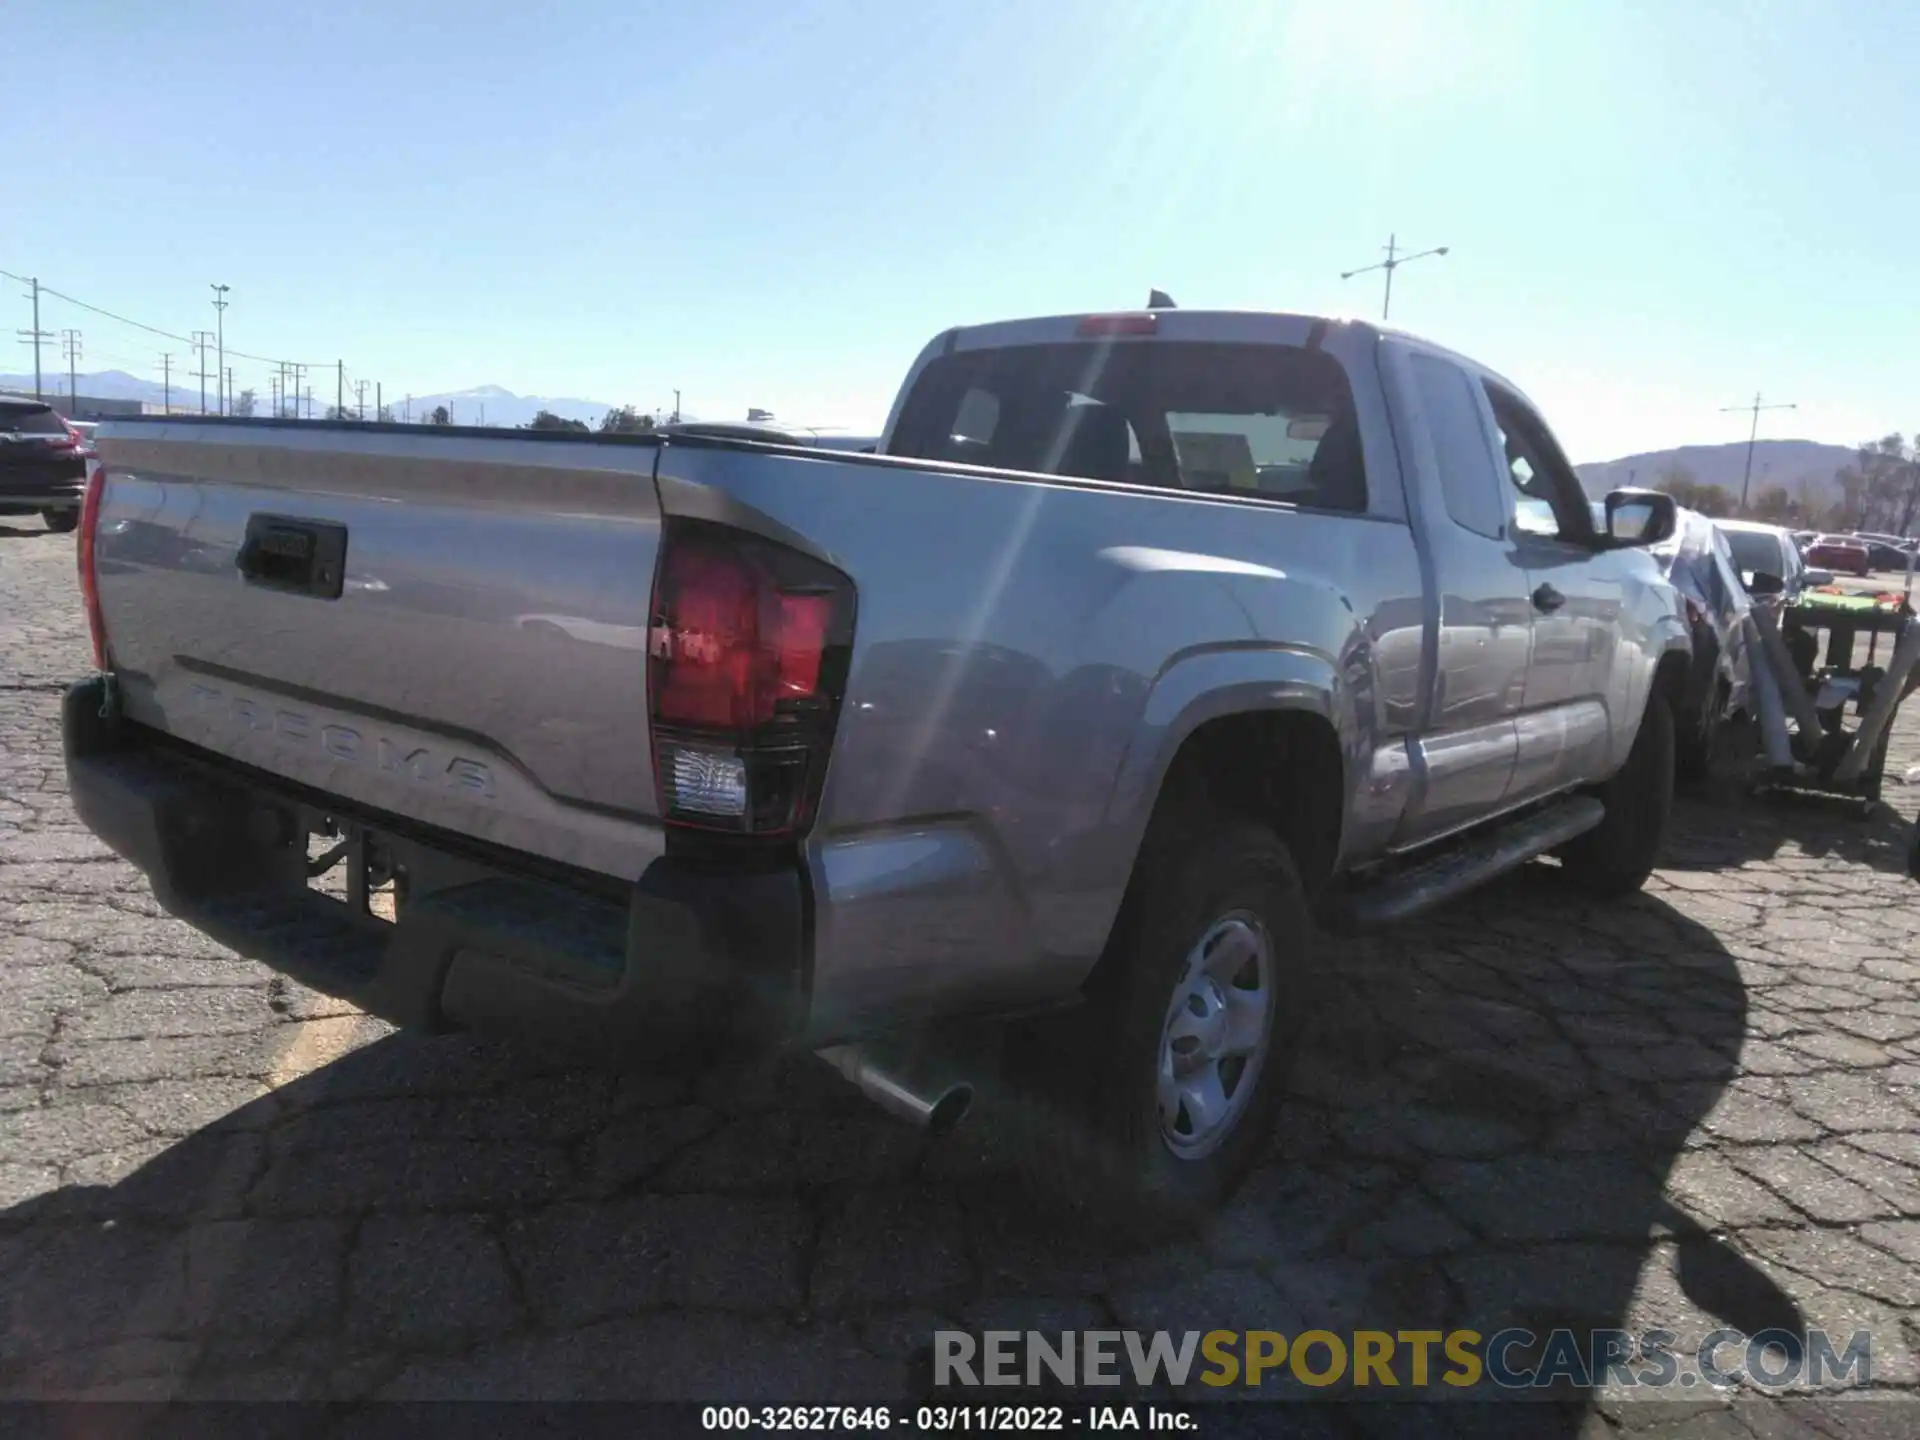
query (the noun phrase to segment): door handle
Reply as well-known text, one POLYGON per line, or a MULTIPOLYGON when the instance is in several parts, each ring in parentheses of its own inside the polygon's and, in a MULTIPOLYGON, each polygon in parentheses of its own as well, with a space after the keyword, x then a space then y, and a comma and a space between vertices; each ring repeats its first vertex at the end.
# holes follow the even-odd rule
POLYGON ((1543 583, 1532 592, 1531 600, 1535 609, 1544 613, 1551 613, 1564 605, 1566 597, 1560 592, 1549 584, 1543 583))
POLYGON ((324 599, 338 599, 342 593, 347 530, 344 524, 257 512, 249 517, 244 539, 236 557, 236 565, 246 583, 324 599))

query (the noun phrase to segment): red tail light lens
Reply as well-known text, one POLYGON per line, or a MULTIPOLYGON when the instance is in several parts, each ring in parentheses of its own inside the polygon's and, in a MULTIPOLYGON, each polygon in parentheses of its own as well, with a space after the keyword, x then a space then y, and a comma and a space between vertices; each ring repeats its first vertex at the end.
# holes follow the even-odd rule
POLYGON ((793 834, 810 823, 824 773, 845 679, 853 614, 853 590, 845 576, 810 557, 749 535, 711 524, 670 522, 663 535, 649 636, 649 689, 656 782, 665 818, 679 825, 760 835, 793 834))
POLYGON ((107 475, 105 467, 96 463, 91 468, 84 495, 77 539, 77 562, 80 584, 89 626, 95 667, 101 670, 109 669, 109 655, 105 626, 98 591, 96 560, 96 531, 107 475))

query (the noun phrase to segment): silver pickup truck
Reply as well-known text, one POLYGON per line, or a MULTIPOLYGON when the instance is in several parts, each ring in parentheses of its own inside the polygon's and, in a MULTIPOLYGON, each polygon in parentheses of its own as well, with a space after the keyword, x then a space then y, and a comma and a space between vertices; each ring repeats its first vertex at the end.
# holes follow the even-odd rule
POLYGON ((63 719, 73 800, 88 826, 147 873, 163 906, 239 951, 404 1025, 524 1034, 620 1062, 746 1046, 814 1048, 889 1107, 943 1127, 966 1107, 966 1076, 936 1075, 942 1026, 984 1020, 1041 1036, 1059 1058, 1056 1112, 1147 1203, 1206 1204, 1229 1189, 1263 1147, 1319 929, 1393 922, 1543 853, 1593 894, 1628 893, 1649 874, 1672 801, 1673 706, 1691 661, 1687 628, 1647 546, 1672 532, 1670 499, 1615 491, 1596 520, 1550 431, 1513 384, 1417 338, 1345 320, 1165 309, 961 327, 938 336, 911 367, 874 455, 701 436, 599 436, 204 418, 110 421, 99 434, 106 475, 87 490, 78 556, 100 674, 70 692, 63 719))

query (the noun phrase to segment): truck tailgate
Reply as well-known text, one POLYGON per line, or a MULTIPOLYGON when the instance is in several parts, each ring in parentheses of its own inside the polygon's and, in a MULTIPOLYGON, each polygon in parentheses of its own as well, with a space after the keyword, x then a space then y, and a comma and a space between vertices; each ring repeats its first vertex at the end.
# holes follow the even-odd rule
POLYGON ((386 429, 124 422, 104 428, 99 447, 111 475, 99 518, 96 567, 108 641, 130 719, 282 778, 392 814, 610 875, 635 878, 660 848, 647 728, 645 639, 660 523, 653 444, 386 429), (325 553, 344 530, 344 560, 330 578, 325 553), (250 521, 260 542, 241 570, 250 521))

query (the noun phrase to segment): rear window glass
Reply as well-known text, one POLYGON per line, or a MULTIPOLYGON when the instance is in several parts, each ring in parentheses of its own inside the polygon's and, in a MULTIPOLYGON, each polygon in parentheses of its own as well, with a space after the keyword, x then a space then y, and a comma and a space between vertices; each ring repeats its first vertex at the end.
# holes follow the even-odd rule
POLYGON ((11 405, 0 402, 0 430, 31 435, 65 436, 68 432, 58 415, 49 408, 38 405, 27 406, 11 405))
POLYGON ((928 365, 906 400, 889 454, 1088 479, 1218 493, 1260 495, 1316 508, 1357 511, 1366 509, 1366 485, 1350 387, 1338 363, 1322 352, 1272 345, 1157 342, 1009 347, 947 355, 928 365))
POLYGON ((1764 532, 1748 531, 1723 532, 1736 568, 1741 571, 1767 573, 1784 577, 1781 549, 1777 537, 1764 532))

